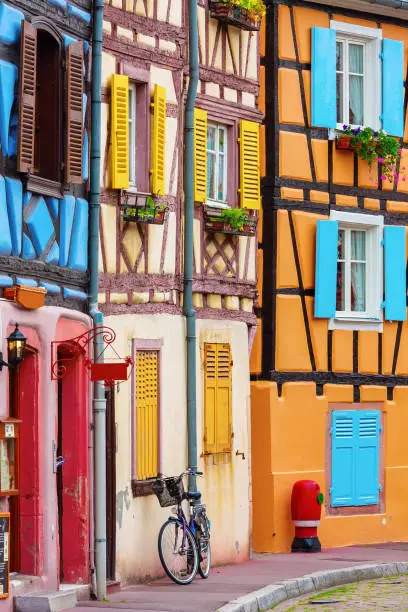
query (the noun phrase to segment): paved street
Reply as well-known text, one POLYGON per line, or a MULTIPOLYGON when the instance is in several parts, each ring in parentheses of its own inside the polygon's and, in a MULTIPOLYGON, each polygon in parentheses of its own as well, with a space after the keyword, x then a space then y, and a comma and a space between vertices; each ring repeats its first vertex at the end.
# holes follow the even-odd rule
POLYGON ((346 612, 394 610, 396 612, 408 611, 408 575, 385 578, 339 587, 317 595, 308 596, 282 604, 273 608, 274 612, 314 612, 317 608, 324 612, 346 612))
MULTIPOLYGON (((317 554, 295 554, 255 555, 253 560, 237 565, 214 568, 208 580, 203 580, 197 577, 192 584, 185 587, 177 586, 166 578, 146 584, 133 586, 109 595, 107 602, 81 602, 74 612, 91 612, 90 608, 94 608, 96 612, 100 612, 97 608, 117 609, 144 612, 212 612, 228 602, 270 584, 316 572, 377 563, 402 562, 408 560, 408 543, 397 543, 361 547, 357 546, 327 549, 317 554)), ((399 612, 400 608, 393 606, 399 612)))

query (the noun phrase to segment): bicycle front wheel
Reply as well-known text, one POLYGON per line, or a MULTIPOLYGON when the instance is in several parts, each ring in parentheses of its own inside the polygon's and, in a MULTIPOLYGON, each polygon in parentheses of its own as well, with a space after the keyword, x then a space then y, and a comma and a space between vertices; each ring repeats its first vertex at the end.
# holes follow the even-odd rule
POLYGON ((208 578, 210 572, 211 566, 211 549, 209 537, 205 537, 202 531, 197 539, 197 543, 199 559, 198 571, 201 577, 204 579, 208 578))
POLYGON ((168 520, 161 528, 158 539, 158 550, 160 559, 163 567, 168 577, 178 584, 182 585, 189 584, 194 578, 198 569, 198 555, 197 546, 194 537, 189 528, 184 532, 182 523, 174 520, 168 520))

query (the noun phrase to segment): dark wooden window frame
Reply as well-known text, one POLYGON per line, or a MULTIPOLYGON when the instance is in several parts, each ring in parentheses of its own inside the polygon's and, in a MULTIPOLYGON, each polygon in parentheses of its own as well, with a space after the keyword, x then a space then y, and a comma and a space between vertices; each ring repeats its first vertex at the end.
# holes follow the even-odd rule
POLYGON ((57 197, 61 197, 63 192, 62 172, 64 124, 63 123, 63 105, 66 94, 64 84, 64 76, 62 68, 63 42, 62 36, 56 28, 47 20, 41 17, 34 17, 31 24, 39 31, 41 30, 45 31, 55 39, 59 47, 59 62, 60 66, 59 85, 59 105, 57 121, 59 125, 59 169, 61 180, 57 181, 52 180, 35 173, 27 174, 27 190, 40 194, 57 197))
POLYGON ((383 403, 379 402, 369 402, 365 403, 330 403, 328 407, 326 426, 326 485, 325 508, 326 516, 349 516, 375 514, 382 514, 385 510, 385 450, 384 423, 385 407, 383 403), (369 410, 378 410, 380 413, 380 425, 381 427, 379 445, 379 481, 381 488, 379 495, 378 503, 364 506, 350 506, 332 507, 330 491, 331 485, 331 468, 332 446, 332 437, 330 432, 332 420, 332 412, 339 411, 350 410, 364 411, 369 410))
MULTIPOLYGON (((136 472, 136 376, 136 372, 133 370, 131 384, 131 480, 131 484, 133 497, 142 497, 154 494, 150 485, 156 480, 153 478, 145 480, 138 480, 136 472)), ((158 422, 159 426, 158 445, 158 460, 159 474, 163 472, 161 447, 162 433, 162 404, 161 400, 162 378, 162 353, 163 339, 132 339, 132 355, 133 363, 136 364, 136 351, 158 351, 159 383, 158 397, 159 401, 159 415, 158 422)))
POLYGON ((118 73, 129 77, 129 81, 136 86, 136 112, 137 116, 136 129, 136 157, 145 161, 136 164, 136 182, 137 190, 130 189, 131 192, 142 193, 150 193, 150 132, 150 106, 151 102, 150 89, 150 72, 143 68, 129 64, 125 62, 120 62, 118 70, 118 73))

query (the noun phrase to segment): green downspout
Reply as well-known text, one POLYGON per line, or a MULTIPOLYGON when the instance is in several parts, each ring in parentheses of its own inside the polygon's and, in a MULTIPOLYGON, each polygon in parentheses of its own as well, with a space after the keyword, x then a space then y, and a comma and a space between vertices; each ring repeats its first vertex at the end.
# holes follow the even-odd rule
MULTIPOLYGON (((185 216, 184 239, 184 294, 183 309, 186 317, 187 359, 187 416, 188 438, 188 466, 193 469, 197 469, 197 436, 196 413, 196 323, 192 297, 193 281, 193 253, 194 211, 194 111, 199 74, 197 18, 197 0, 188 0, 189 30, 189 82, 185 112, 185 122, 184 135, 185 149, 184 155, 185 163, 185 216)), ((196 474, 189 474, 189 490, 196 491, 196 474)))
MULTIPOLYGON (((98 272, 99 238, 100 180, 101 145, 101 96, 102 62, 103 20, 104 0, 94 0, 92 55, 91 150, 90 179, 89 243, 89 270, 90 274, 89 291, 89 313, 94 322, 94 327, 103 325, 103 315, 98 310, 98 272)), ((98 381, 93 388, 94 461, 94 468, 95 562, 97 599, 101 600, 106 597, 106 421, 106 403, 104 387, 98 381)), ((100 335, 94 339, 94 355, 100 354, 103 349, 103 342, 100 335)))

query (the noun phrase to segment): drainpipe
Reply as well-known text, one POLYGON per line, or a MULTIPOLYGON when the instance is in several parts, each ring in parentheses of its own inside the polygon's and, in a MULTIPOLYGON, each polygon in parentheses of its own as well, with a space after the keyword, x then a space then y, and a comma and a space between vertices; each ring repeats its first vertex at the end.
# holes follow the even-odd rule
MULTIPOLYGON (((185 112, 184 140, 185 146, 185 216, 184 239, 184 291, 183 310, 186 318, 187 360, 187 415, 188 437, 188 466, 193 469, 197 469, 197 437, 196 414, 196 322, 192 298, 193 276, 194 188, 194 110, 199 74, 197 18, 197 0, 188 0, 189 30, 189 81, 185 112)), ((196 474, 189 474, 189 490, 196 491, 196 474)))
MULTIPOLYGON (((101 120, 102 41, 103 37, 103 20, 104 0, 94 0, 92 55, 91 156, 90 175, 89 245, 89 270, 90 274, 89 291, 89 313, 94 322, 94 327, 103 325, 103 315, 98 310, 98 272, 99 238, 100 180, 101 140, 100 130, 101 120)), ((106 420, 106 403, 104 387, 98 381, 93 388, 94 460, 95 563, 96 577, 96 595, 99 600, 106 598, 106 420)), ((94 356, 99 355, 103 349, 103 340, 100 336, 94 339, 94 356)))

